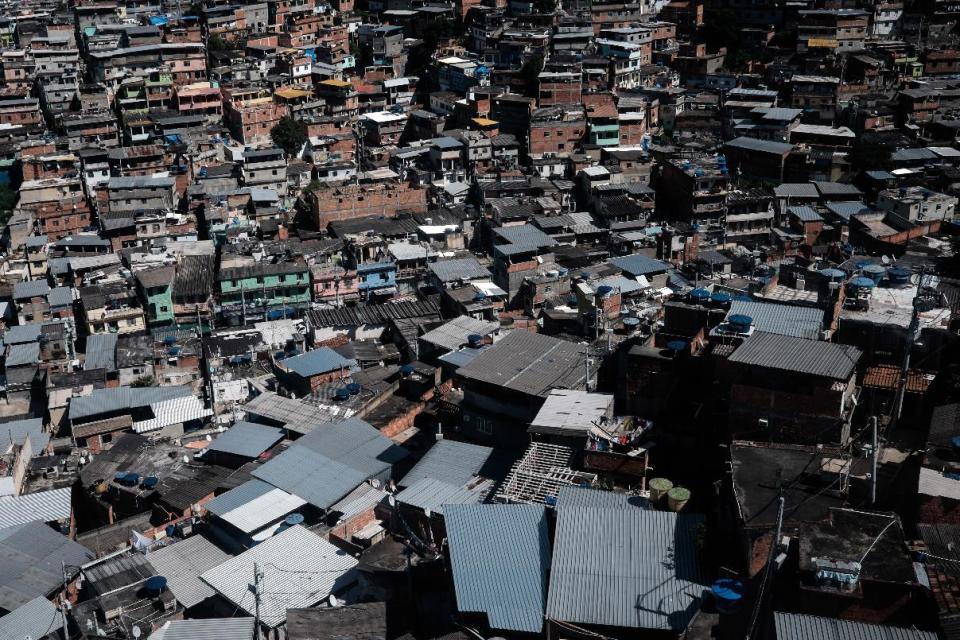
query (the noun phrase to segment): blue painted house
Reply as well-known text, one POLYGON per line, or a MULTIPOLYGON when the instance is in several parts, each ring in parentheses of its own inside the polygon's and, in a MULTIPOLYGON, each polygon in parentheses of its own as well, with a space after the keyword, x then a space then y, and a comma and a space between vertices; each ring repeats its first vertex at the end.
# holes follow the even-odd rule
POLYGON ((361 264, 357 266, 358 286, 361 298, 366 299, 377 297, 389 297, 396 293, 396 278, 397 270, 395 262, 386 261, 382 262, 361 264))

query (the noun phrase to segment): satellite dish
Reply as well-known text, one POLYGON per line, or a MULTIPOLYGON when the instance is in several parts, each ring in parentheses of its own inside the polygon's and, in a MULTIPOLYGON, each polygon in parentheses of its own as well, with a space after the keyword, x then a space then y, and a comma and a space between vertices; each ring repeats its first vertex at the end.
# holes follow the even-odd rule
POLYGON ((182 459, 183 463, 189 463, 189 456, 185 455, 184 455, 182 459))
POLYGON ((426 508, 425 507, 424 512, 427 518, 431 518, 432 516, 432 511, 430 508, 426 508))
POLYGON ((206 441, 211 442, 212 442, 212 436, 208 434, 207 436, 206 434, 206 441))
POLYGON ((140 638, 142 634, 142 632, 139 626, 135 625, 132 628, 132 634, 135 639, 140 638))
POLYGON ((388 502, 391 507, 394 507, 396 504, 396 499, 393 495, 389 495, 391 496, 388 496, 388 502))
POLYGON ((379 479, 373 478, 375 479, 371 479, 371 486, 375 489, 380 489, 382 485, 381 481, 379 479))
POLYGON ((882 263, 885 265, 890 265, 892 261, 890 257, 885 255, 884 254, 881 258, 882 263))
POLYGON ((331 607, 335 607, 339 606, 340 603, 338 599, 335 595, 331 594, 330 593, 329 599, 329 603, 331 607))

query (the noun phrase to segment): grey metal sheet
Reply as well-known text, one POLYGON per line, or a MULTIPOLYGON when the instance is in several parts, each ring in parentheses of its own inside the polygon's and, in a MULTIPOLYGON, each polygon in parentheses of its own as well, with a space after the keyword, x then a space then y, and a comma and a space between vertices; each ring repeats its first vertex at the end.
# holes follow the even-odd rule
POLYGON ((936 640, 938 634, 909 628, 880 625, 809 615, 775 612, 774 617, 777 640, 936 640))
POLYGON ((30 638, 38 640, 45 637, 51 633, 58 633, 63 627, 61 614, 51 601, 44 597, 38 597, 20 606, 8 614, 0 618, 0 638, 7 640, 23 640, 30 638))
POLYGON ((729 361, 748 365, 788 371, 839 380, 846 380, 852 375, 862 352, 857 347, 761 332, 756 332, 741 344, 730 357, 729 361))
POLYGON ((70 540, 42 522, 31 522, 26 524, 0 529, 0 608, 11 611, 37 597, 47 595, 62 586, 62 563, 78 567, 93 559, 93 554, 83 546, 70 540))
POLYGON ((733 300, 727 318, 733 315, 745 315, 753 319, 753 325, 758 331, 813 340, 817 340, 823 327, 824 313, 822 309, 751 301, 733 300))
POLYGON ((546 615, 550 619, 574 623, 640 629, 662 629, 681 632, 698 609, 705 589, 705 582, 699 566, 695 541, 696 529, 702 521, 701 516, 648 510, 646 501, 621 494, 565 486, 558 494, 556 531, 546 615))
POLYGON ((458 486, 464 486, 479 473, 494 451, 492 448, 468 443, 444 439, 436 442, 398 484, 402 487, 407 487, 425 478, 431 478, 458 486))
POLYGON ((544 396, 553 388, 575 388, 582 385, 586 374, 584 367, 584 346, 554 338, 522 330, 514 330, 507 334, 486 351, 458 370, 458 375, 463 378, 506 388, 530 395, 544 396))
POLYGON ((396 495, 397 502, 442 515, 444 514, 445 505, 464 504, 475 504, 483 502, 493 487, 493 481, 482 481, 473 487, 465 487, 451 484, 430 478, 423 478, 408 487, 396 495))
POLYGON ((195 619, 169 621, 161 630, 159 640, 235 640, 253 637, 254 624, 255 620, 253 617, 233 618, 195 619))
POLYGON ((180 603, 187 608, 197 605, 215 594, 214 590, 199 578, 200 574, 227 561, 230 556, 202 535, 196 535, 162 548, 147 555, 147 559, 157 573, 167 578, 167 586, 180 603))
POLYGON ((368 478, 367 474, 347 466, 304 447, 294 446, 252 472, 255 477, 301 498, 322 509, 327 509, 368 478))
POLYGON ((465 316, 460 316, 422 335, 419 339, 426 343, 434 345, 450 350, 454 350, 466 344, 469 336, 474 334, 484 336, 500 329, 500 323, 481 320, 465 316))
POLYGON ((250 614, 255 612, 255 598, 253 590, 255 564, 263 574, 259 609, 262 622, 273 629, 285 622, 287 609, 313 606, 333 593, 338 593, 354 581, 353 570, 358 561, 323 538, 301 526, 296 525, 272 537, 226 562, 203 573, 200 577, 230 601, 250 614))
POLYGON ((30 365, 36 365, 39 359, 40 351, 39 343, 34 342, 19 344, 11 344, 5 359, 6 367, 10 367, 30 365))
POLYGON ((255 458, 284 438, 282 429, 242 421, 236 423, 229 429, 216 438, 209 446, 208 450, 231 454, 244 457, 255 458))
POLYGON ((484 267, 473 257, 438 261, 427 265, 431 272, 442 282, 453 282, 458 280, 487 279, 491 277, 489 270, 484 267))
POLYGON ((30 439, 33 456, 39 455, 46 447, 50 440, 50 433, 43 430, 43 418, 28 418, 9 422, 0 423, 0 452, 7 450, 13 445, 22 445, 26 439, 30 439))
POLYGON ((16 497, 0 498, 0 529, 19 525, 31 522, 50 522, 69 519, 72 512, 70 487, 21 495, 16 497))
POLYGON ((137 388, 123 387, 96 389, 88 396, 76 396, 70 400, 69 414, 71 421, 104 413, 139 407, 143 407, 160 402, 193 395, 192 386, 182 386, 151 387, 137 388))
POLYGON ((368 423, 358 418, 351 418, 324 425, 297 440, 291 448, 305 448, 366 474, 366 477, 373 477, 390 469, 392 465, 407 457, 408 452, 394 443, 377 429, 368 423))
POLYGON ((104 369, 110 372, 116 371, 116 353, 118 338, 118 334, 108 333, 91 335, 87 338, 86 349, 86 358, 84 364, 84 370, 104 369))
POLYGON ((543 626, 547 576, 551 558, 545 507, 536 505, 450 505, 443 511, 448 538, 457 604, 461 612, 485 612, 493 629, 540 634, 543 626))

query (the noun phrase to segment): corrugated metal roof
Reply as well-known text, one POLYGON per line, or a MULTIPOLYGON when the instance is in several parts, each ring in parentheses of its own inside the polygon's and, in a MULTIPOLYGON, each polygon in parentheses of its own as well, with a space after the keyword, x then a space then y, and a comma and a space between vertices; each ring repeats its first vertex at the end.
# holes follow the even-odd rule
POLYGON ((645 500, 621 494, 565 486, 558 494, 556 534, 546 614, 549 619, 581 624, 592 624, 625 628, 683 630, 699 607, 706 583, 700 570, 695 539, 696 529, 703 519, 698 515, 647 510, 645 500))
POLYGON ((48 302, 51 307, 67 307, 72 305, 73 301, 73 289, 69 287, 54 287, 48 295, 48 302))
POLYGON ((14 497, 0 498, 0 528, 10 527, 34 521, 45 522, 51 522, 70 518, 71 512, 71 490, 66 488, 27 494, 14 497))
POLYGON ((822 216, 810 206, 794 206, 787 209, 788 214, 794 216, 802 222, 819 222, 823 221, 822 216))
POLYGON ((492 345, 484 345, 479 348, 466 348, 446 353, 439 357, 438 360, 449 365, 455 369, 457 369, 466 365, 482 353, 490 348, 492 345))
POLYGON ((255 612, 254 579, 254 564, 258 565, 263 574, 259 609, 262 622, 273 629, 285 622, 287 609, 313 606, 333 593, 339 592, 355 580, 352 571, 358 561, 316 534, 298 524, 272 537, 234 558, 202 574, 201 578, 229 600, 251 614, 255 612))
POLYGON ((346 520, 372 508, 383 501, 388 495, 386 491, 374 487, 368 483, 363 483, 345 496, 342 500, 331 506, 330 510, 341 514, 340 520, 346 520))
POLYGON ((780 612, 774 612, 774 618, 777 640, 937 640, 937 633, 908 628, 870 624, 824 617, 780 612))
POLYGON ((176 620, 165 623, 163 627, 149 636, 149 640, 230 640, 253 637, 255 619, 252 617, 224 618, 176 620))
POLYGON ((752 318, 754 326, 758 331, 813 340, 817 340, 823 327, 824 313, 823 309, 750 301, 733 300, 726 319, 733 315, 744 315, 752 318))
POLYGON ((640 275, 644 275, 663 272, 667 270, 668 265, 662 261, 640 254, 624 256, 611 259, 608 263, 635 277, 640 275))
POLYGON ((3 342, 9 345, 16 344, 35 342, 39 339, 42 328, 42 324, 28 324, 26 325, 18 325, 8 328, 3 335, 3 342))
POLYGON ((58 609, 46 598, 41 596, 33 599, 0 618, 0 638, 7 640, 24 640, 30 638, 39 640, 51 633, 58 633, 63 628, 61 615, 58 609))
POLYGON ((464 504, 475 504, 483 502, 493 487, 493 481, 483 480, 470 487, 455 485, 431 478, 424 478, 415 482, 396 495, 396 502, 416 507, 422 510, 443 515, 445 505, 464 504))
POLYGON ((18 344, 10 344, 5 363, 7 367, 23 366, 28 365, 36 365, 39 359, 40 351, 39 343, 34 342, 18 344))
POLYGON ((430 478, 458 486, 464 486, 479 473, 494 452, 493 448, 445 439, 434 444, 398 484, 402 487, 407 487, 424 478, 430 478))
POLYGON ((192 388, 188 386, 174 386, 134 388, 124 386, 113 388, 95 389, 90 395, 73 397, 70 402, 69 413, 71 421, 105 413, 140 407, 144 407, 160 401, 188 396, 192 396, 192 388))
POLYGON ((442 282, 453 282, 458 280, 487 279, 491 277, 489 270, 482 266, 476 258, 470 257, 457 259, 442 260, 429 264, 428 267, 435 277, 442 282))
POLYGON ((288 450, 252 472, 254 476, 298 496, 320 508, 327 509, 364 481, 388 471, 394 463, 406 456, 406 451, 382 435, 378 430, 359 419, 351 419, 322 426, 296 441, 288 450))
POLYGON ((458 609, 463 612, 485 612, 492 629, 534 633, 540 633, 543 627, 547 574, 551 560, 545 507, 536 505, 450 505, 445 511, 444 518, 448 539, 458 609))
POLYGON ((105 369, 109 372, 116 371, 116 351, 118 339, 118 334, 107 333, 90 335, 87 339, 86 356, 84 364, 84 370, 101 369, 105 369))
POLYGON ((230 490, 216 497, 205 505, 206 510, 224 520, 243 532, 249 534, 257 531, 295 511, 307 503, 303 499, 260 480, 253 479, 230 490))
POLYGON ((467 343, 467 338, 474 334, 484 336, 499 330, 500 326, 499 322, 493 322, 477 319, 467 316, 460 316, 422 335, 419 339, 426 343, 442 347, 450 350, 454 350, 467 343))
POLYGON ((347 371, 356 366, 356 361, 345 358, 329 347, 321 347, 321 348, 296 356, 282 360, 282 366, 302 377, 307 377, 330 372, 340 369, 347 371))
POLYGON ((162 548, 147 555, 147 559, 157 573, 167 578, 167 586, 180 603, 187 608, 194 606, 215 595, 214 590, 199 578, 200 574, 227 561, 230 556, 202 535, 196 535, 162 548))
POLYGON ((733 148, 756 152, 786 155, 794 148, 792 144, 748 137, 739 137, 725 143, 725 146, 733 148))
POLYGON ((0 608, 11 611, 39 596, 46 596, 62 586, 61 561, 69 565, 81 566, 93 558, 92 552, 61 534, 42 522, 34 522, 0 529, 0 608))
POLYGON ((490 348, 458 370, 458 375, 465 379, 503 387, 531 395, 544 396, 553 388, 575 388, 582 385, 586 374, 583 365, 583 346, 544 335, 522 330, 515 330, 508 333, 490 348))
POLYGON ((186 396, 150 403, 151 411, 155 414, 153 418, 133 423, 132 427, 135 432, 142 433, 160 429, 169 426, 199 420, 213 415, 213 411, 204 407, 203 402, 193 395, 186 396))
POLYGON ((208 447, 208 451, 216 451, 251 458, 255 458, 284 438, 282 429, 241 421, 236 423, 229 429, 216 438, 208 447))
POLYGON ((951 478, 946 476, 942 473, 925 467, 921 467, 919 473, 918 493, 921 495, 941 497, 949 498, 955 500, 960 500, 960 481, 951 478))
POLYGON ((769 368, 840 380, 846 380, 851 376, 862 353, 857 347, 761 332, 756 332, 739 346, 729 358, 729 361, 749 365, 769 368))
POLYGON ((808 199, 818 199, 820 195, 815 185, 811 183, 784 183, 774 187, 774 192, 775 196, 780 198, 797 197, 808 199))
POLYGON ((50 433, 43 430, 43 418, 29 418, 8 422, 0 423, 0 453, 10 450, 13 445, 22 445, 26 439, 30 438, 33 456, 39 455, 46 447, 50 440, 50 433))
POLYGON ((336 409, 343 415, 337 415, 332 407, 321 408, 316 406, 307 404, 299 400, 284 397, 272 392, 265 392, 249 401, 243 408, 249 415, 258 416, 283 423, 285 429, 302 434, 307 433, 315 429, 318 425, 347 417, 353 414, 353 410, 344 407, 336 409))
POLYGON ((32 281, 19 282, 14 285, 13 296, 15 300, 28 300, 35 297, 45 297, 49 293, 50 288, 46 280, 30 280, 32 281))

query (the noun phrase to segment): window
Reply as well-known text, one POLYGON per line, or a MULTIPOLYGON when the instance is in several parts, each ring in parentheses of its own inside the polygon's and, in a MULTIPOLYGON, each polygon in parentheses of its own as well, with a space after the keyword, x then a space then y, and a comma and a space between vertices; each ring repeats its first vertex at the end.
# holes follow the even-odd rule
POLYGON ((493 435, 493 428, 494 424, 492 420, 480 417, 476 417, 476 430, 480 433, 486 435, 493 435))
POLYGON ((86 438, 76 438, 76 446, 82 448, 86 447, 87 446, 87 442, 86 438))
POLYGON ((102 434, 100 437, 101 444, 106 444, 111 442, 112 440, 112 434, 107 433, 109 434, 102 434))

